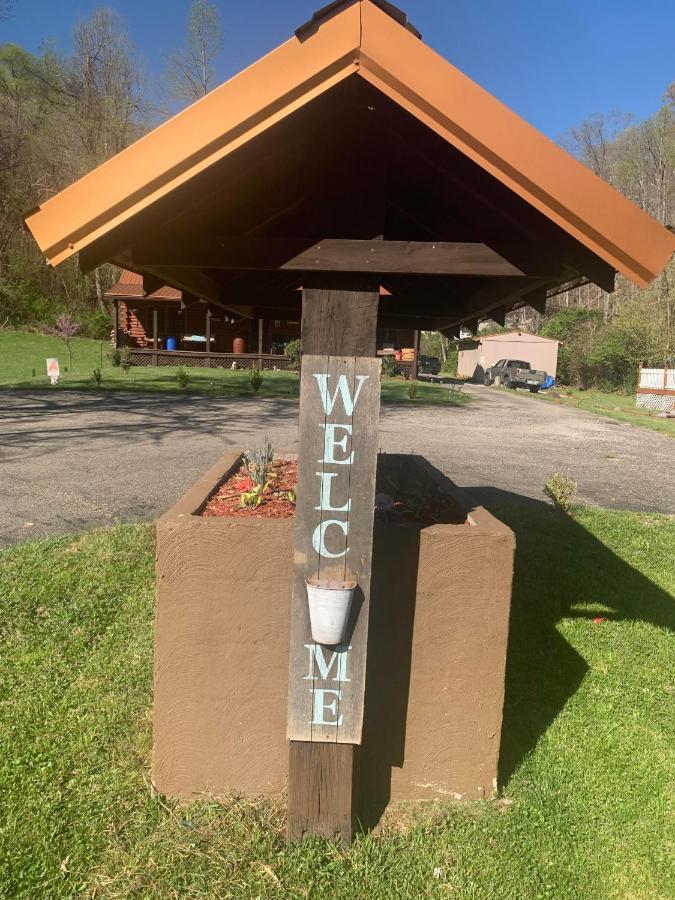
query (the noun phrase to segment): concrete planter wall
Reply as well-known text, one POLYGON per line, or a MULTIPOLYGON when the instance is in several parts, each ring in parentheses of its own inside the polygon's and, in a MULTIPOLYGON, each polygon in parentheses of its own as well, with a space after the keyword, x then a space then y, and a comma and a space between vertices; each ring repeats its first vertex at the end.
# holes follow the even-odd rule
MULTIPOLYGON (((389 799, 474 798, 493 795, 496 789, 514 546, 513 533, 418 457, 398 458, 400 464, 444 486, 462 512, 461 523, 426 526, 377 524, 375 530, 364 739, 359 755, 361 793, 366 800, 381 804, 389 799)), ((207 498, 239 462, 239 453, 228 453, 158 522, 153 776, 158 791, 182 798, 202 793, 273 796, 284 789, 287 775, 286 704, 292 573, 293 519, 204 518, 199 514, 207 498)))

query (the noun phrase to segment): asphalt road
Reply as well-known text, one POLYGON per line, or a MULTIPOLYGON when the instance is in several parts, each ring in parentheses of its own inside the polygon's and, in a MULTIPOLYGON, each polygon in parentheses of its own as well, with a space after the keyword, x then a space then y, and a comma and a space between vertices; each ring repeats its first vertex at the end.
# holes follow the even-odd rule
MULTIPOLYGON (((0 391, 0 545, 97 526, 156 518, 228 448, 250 446, 268 433, 276 448, 297 449, 297 406, 293 401, 256 399, 236 400, 180 395, 0 391)), ((608 507, 675 513, 675 441, 667 436, 538 399, 527 394, 466 386, 475 401, 467 407, 388 406, 381 411, 379 444, 384 451, 420 453, 461 486, 474 487, 484 503, 514 495, 541 499, 544 480, 557 469, 567 471, 578 480, 581 499, 608 507)))

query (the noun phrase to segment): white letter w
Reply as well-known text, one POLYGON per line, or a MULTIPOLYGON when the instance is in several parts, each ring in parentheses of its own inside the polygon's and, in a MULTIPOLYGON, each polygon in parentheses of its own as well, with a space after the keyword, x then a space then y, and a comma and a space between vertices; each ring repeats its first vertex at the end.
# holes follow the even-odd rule
POLYGON ((325 374, 313 374, 318 383, 324 409, 326 415, 331 415, 339 393, 341 395, 346 414, 351 416, 358 400, 360 392, 364 382, 370 377, 366 375, 355 375, 357 383, 353 399, 350 394, 346 375, 339 375, 337 386, 332 397, 328 394, 328 379, 332 376, 325 374))

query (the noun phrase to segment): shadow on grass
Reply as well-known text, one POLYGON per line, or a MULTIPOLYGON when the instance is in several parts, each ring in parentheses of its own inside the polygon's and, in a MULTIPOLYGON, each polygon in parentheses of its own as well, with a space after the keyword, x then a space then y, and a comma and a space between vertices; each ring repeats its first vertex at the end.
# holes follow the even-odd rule
MULTIPOLYGON (((585 660, 561 635, 556 625, 562 618, 636 620, 675 630, 675 608, 671 596, 614 553, 578 522, 554 510, 547 503, 490 487, 468 488, 467 493, 511 528, 517 536, 506 670, 505 698, 498 777, 502 788, 579 688, 589 668, 585 660)), ((377 824, 390 798, 392 770, 404 765, 411 661, 412 633, 415 618, 419 530, 403 528, 400 535, 383 543, 376 527, 373 557, 373 592, 370 615, 370 634, 386 636, 384 641, 369 640, 367 703, 364 731, 365 756, 363 770, 361 825, 366 831, 377 824)))
POLYGON ((546 503, 489 487, 470 489, 476 499, 512 529, 516 536, 516 551, 506 675, 506 689, 499 769, 499 784, 504 785, 575 693, 588 670, 587 663, 562 636, 555 625, 563 618, 592 619, 598 615, 614 621, 640 621, 675 630, 675 607, 671 596, 604 545, 578 522, 554 510, 546 503))

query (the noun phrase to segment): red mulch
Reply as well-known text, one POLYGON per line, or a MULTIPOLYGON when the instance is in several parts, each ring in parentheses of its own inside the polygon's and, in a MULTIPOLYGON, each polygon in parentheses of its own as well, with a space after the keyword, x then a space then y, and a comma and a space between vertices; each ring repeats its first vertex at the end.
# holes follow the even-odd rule
MULTIPOLYGON (((285 497, 289 491, 296 492, 297 476, 297 462, 293 460, 275 460, 270 467, 271 473, 275 476, 261 504, 256 507, 244 507, 241 503, 241 494, 251 489, 252 485, 246 467, 242 464, 238 470, 229 477, 209 499, 202 515, 209 517, 278 518, 294 518, 296 506, 285 497)), ((415 483, 408 485, 411 496, 407 501, 393 482, 385 486, 397 494, 397 498, 382 492, 376 495, 376 519, 394 524, 421 524, 425 526, 437 523, 464 523, 465 517, 454 505, 451 500, 436 490, 425 490, 422 484, 415 483)))
POLYGON ((209 517, 225 516, 230 517, 261 518, 291 518, 295 516, 295 505, 286 498, 287 492, 296 490, 297 474, 297 465, 296 461, 275 460, 270 467, 270 472, 274 477, 269 489, 265 493, 262 503, 256 507, 244 507, 241 503, 241 494, 251 489, 252 485, 246 468, 243 464, 237 471, 231 475, 209 499, 202 515, 209 517))

